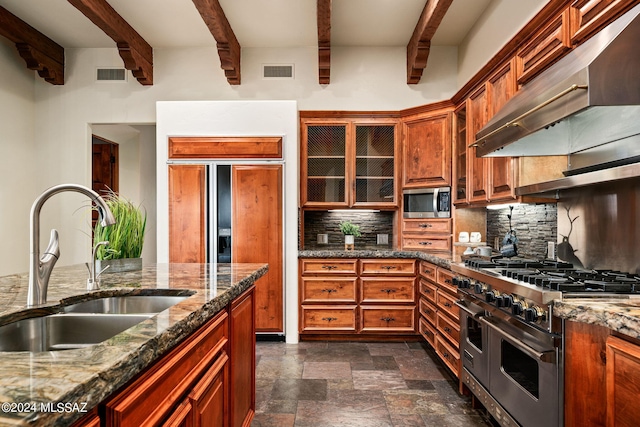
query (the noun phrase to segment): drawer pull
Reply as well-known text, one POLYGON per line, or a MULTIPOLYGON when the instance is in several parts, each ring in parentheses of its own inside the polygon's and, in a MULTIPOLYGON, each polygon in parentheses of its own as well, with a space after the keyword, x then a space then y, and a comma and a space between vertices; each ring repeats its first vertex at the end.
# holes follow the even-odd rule
POLYGON ((444 282, 448 284, 452 284, 452 279, 445 279, 444 282))
POLYGON ((327 321, 329 322, 338 320, 337 318, 333 317, 326 317, 322 318, 322 320, 327 321))
POLYGON ((337 289, 322 289, 322 292, 326 292, 330 294, 334 292, 337 292, 337 289))
POLYGON ((384 318, 379 319, 388 323, 396 320, 394 319, 396 318, 388 317, 382 317, 384 318))
POLYGON ((452 332, 450 331, 452 330, 448 327, 444 327, 443 330, 448 333, 452 332))
POLYGON ((382 269, 386 269, 388 271, 392 269, 396 269, 398 267, 394 266, 386 266, 385 265, 381 266, 382 269))
POLYGON ((427 274, 431 274, 433 271, 434 270, 428 269, 424 269, 423 272, 427 274))
POLYGON ((330 270, 337 269, 338 267, 334 265, 323 265, 321 268, 330 270))
POLYGON ((426 241, 422 241, 417 243, 420 245, 432 245, 432 242, 426 241))
POLYGON ((434 226, 431 224, 426 223, 422 223, 418 225, 421 228, 431 228, 434 226))
POLYGON ((424 312, 423 313, 427 315, 431 314, 431 310, 426 309, 422 311, 424 312))
POLYGON ((447 302, 446 301, 443 305, 446 307, 450 308, 452 307, 451 303, 447 302))
POLYGON ((396 290, 394 289, 381 289, 381 292, 387 292, 385 293, 389 294, 393 292, 396 292, 396 290))
POLYGON ((443 357, 447 359, 449 359, 450 355, 445 351, 444 353, 443 351, 443 357))

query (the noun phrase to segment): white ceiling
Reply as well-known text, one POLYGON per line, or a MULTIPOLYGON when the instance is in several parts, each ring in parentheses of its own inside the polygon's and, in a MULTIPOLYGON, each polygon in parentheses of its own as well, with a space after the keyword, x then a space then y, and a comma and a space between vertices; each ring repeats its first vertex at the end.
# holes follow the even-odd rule
MULTIPOLYGON (((239 42, 242 47, 290 47, 317 46, 316 0, 219 0, 239 42)), ((406 46, 427 0, 332 0, 331 46, 406 46)), ((154 48, 209 46, 215 46, 215 41, 202 20, 191 0, 108 0, 109 4, 154 48)), ((0 5, 65 48, 101 48, 114 47, 115 43, 66 0, 0 0, 0 5)), ((454 0, 432 42, 433 45, 459 45, 492 0, 454 0)))

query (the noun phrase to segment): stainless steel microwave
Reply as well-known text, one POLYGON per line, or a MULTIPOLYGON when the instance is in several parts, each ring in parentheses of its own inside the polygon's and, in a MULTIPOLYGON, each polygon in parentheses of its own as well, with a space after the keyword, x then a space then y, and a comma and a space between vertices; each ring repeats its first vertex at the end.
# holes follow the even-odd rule
POLYGON ((451 218, 451 187, 438 187, 440 188, 416 189, 403 190, 404 204, 404 209, 403 218, 451 218))

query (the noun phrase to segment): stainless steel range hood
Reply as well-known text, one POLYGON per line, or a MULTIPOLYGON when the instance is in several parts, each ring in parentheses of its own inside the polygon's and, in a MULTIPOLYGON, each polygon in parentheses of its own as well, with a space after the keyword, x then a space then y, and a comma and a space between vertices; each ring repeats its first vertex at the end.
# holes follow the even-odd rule
POLYGON ((492 119, 476 136, 477 155, 483 157, 569 155, 569 168, 567 174, 627 163, 635 157, 640 161, 640 57, 638 45, 640 41, 640 4, 631 10, 563 58, 521 89, 492 119))

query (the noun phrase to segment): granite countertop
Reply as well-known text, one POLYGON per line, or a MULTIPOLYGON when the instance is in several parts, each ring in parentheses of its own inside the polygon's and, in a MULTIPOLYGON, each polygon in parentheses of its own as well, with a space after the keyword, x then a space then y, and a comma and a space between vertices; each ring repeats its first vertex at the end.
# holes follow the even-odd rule
MULTIPOLYGON (((144 267, 142 271, 102 275, 100 291, 86 291, 87 270, 84 265, 54 268, 49 284, 47 304, 37 307, 42 311, 55 312, 60 305, 105 296, 161 293, 175 295, 192 295, 183 301, 102 343, 81 349, 33 353, 27 352, 0 352, 0 404, 4 404, 0 413, 0 425, 58 426, 67 425, 85 414, 141 371, 212 317, 268 271, 268 264, 221 264, 215 270, 211 264, 161 264, 144 267), (60 403, 67 404, 62 411, 56 411, 60 403), (32 404, 21 413, 14 411, 32 404)), ((0 277, 0 325, 21 318, 20 311, 26 309, 28 274, 0 277)))
POLYGON ((619 298, 570 298, 554 302, 554 314, 562 318, 573 321, 593 324, 603 326, 620 333, 636 338, 640 338, 640 296, 622 296, 619 298))
POLYGON ((299 258, 412 258, 426 261, 449 270, 454 257, 452 253, 442 253, 434 254, 418 251, 411 251, 388 248, 381 249, 375 246, 369 247, 358 247, 354 250, 344 250, 344 246, 328 246, 322 249, 316 248, 305 250, 299 250, 298 255, 299 258))

